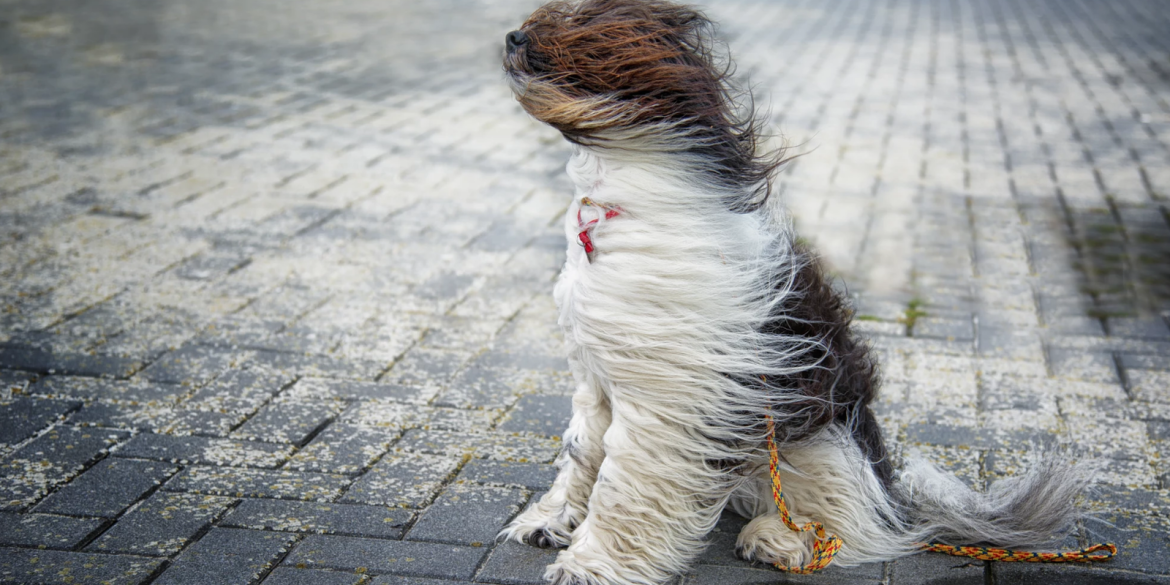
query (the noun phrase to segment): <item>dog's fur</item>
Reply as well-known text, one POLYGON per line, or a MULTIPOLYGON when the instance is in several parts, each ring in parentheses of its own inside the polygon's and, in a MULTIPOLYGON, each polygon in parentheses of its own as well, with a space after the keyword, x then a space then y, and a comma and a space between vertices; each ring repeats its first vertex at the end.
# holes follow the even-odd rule
POLYGON ((766 416, 775 418, 785 492, 797 521, 818 520, 845 542, 836 562, 844 566, 912 553, 919 541, 986 542, 1010 547, 1049 541, 1077 518, 1072 499, 1086 485, 1083 471, 1046 461, 1025 477, 997 484, 981 495, 926 463, 914 460, 896 477, 870 406, 879 382, 867 346, 849 330, 850 310, 825 280, 814 256, 797 240, 785 211, 770 201, 771 178, 784 160, 783 151, 765 151, 749 94, 735 94, 729 81, 730 62, 717 57, 711 22, 694 9, 656 0, 587 0, 552 3, 538 10, 509 38, 504 66, 517 99, 530 114, 560 131, 574 146, 567 169, 577 189, 564 223, 570 242, 566 264, 554 292, 577 386, 557 479, 547 494, 508 525, 501 536, 540 546, 566 547, 545 575, 554 584, 659 584, 685 569, 726 506, 753 520, 740 533, 737 548, 745 558, 799 565, 810 559, 810 542, 782 524, 773 503, 767 465, 766 416), (578 240, 584 231, 596 251, 587 252, 578 240))

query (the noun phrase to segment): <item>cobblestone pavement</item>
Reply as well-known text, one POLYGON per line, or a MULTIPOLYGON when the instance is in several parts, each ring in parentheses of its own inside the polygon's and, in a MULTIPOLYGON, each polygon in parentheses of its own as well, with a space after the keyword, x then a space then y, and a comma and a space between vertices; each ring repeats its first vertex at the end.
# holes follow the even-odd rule
MULTIPOLYGON (((0 582, 354 584, 537 583, 550 552, 493 541, 502 524, 550 484, 570 389, 549 293, 566 245, 557 218, 567 206, 566 147, 554 133, 525 118, 504 87, 498 60, 504 34, 535 6, 531 1, 275 0, 0 0, 0 533, 0 582)), ((770 102, 775 123, 806 155, 788 167, 780 187, 801 228, 856 298, 859 324, 872 339, 884 366, 883 423, 901 451, 920 450, 978 487, 1018 472, 1038 445, 1060 443, 1105 462, 1091 506, 1096 512, 1065 545, 1110 539, 1122 552, 1102 568, 985 565, 933 555, 797 578, 735 560, 731 543, 743 520, 728 516, 684 583, 1170 583, 1170 203, 1170 13, 1158 0, 733 1, 709 6, 758 95, 770 102)))

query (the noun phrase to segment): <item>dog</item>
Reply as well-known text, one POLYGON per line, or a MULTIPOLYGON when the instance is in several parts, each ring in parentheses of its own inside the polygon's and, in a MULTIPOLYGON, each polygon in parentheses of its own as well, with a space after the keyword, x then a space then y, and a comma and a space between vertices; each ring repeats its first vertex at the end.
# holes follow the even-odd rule
POLYGON ((769 439, 779 444, 784 491, 796 521, 818 520, 844 541, 835 563, 847 566, 911 554, 926 540, 1020 546, 1052 541, 1079 517, 1073 499, 1088 483, 1086 470, 1046 459, 1024 476, 999 482, 983 495, 922 460, 908 461, 897 474, 871 407, 880 379, 867 345, 850 328, 851 309, 827 281, 814 254, 798 239, 784 209, 770 197, 773 177, 787 159, 783 149, 767 150, 750 92, 736 90, 709 19, 693 8, 658 0, 588 0, 547 3, 507 36, 503 69, 522 109, 562 133, 573 149, 566 169, 576 189, 564 223, 569 243, 566 261, 554 291, 575 383, 572 416, 552 489, 507 525, 500 537, 543 547, 564 547, 544 576, 556 585, 660 584, 687 569, 726 507, 751 520, 738 536, 737 551, 744 559, 798 566, 811 559, 811 540, 784 525, 773 502, 768 464, 769 439))

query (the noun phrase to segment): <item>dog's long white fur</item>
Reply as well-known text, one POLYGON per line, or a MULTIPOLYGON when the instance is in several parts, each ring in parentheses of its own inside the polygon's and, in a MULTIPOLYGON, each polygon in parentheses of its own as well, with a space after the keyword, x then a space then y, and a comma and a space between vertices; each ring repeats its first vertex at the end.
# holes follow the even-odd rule
MULTIPOLYGON (((545 575, 554 584, 656 585, 687 568, 726 505, 753 519, 739 536, 739 548, 748 558, 799 565, 808 559, 810 543, 781 524, 772 502, 762 431, 752 423, 796 396, 763 395, 734 381, 727 374, 782 376, 796 374, 793 357, 809 350, 815 339, 763 340, 760 327, 786 295, 797 294, 795 278, 802 260, 794 251, 794 233, 783 210, 772 204, 750 214, 729 211, 726 190, 698 181, 677 156, 657 149, 602 149, 575 145, 567 170, 577 189, 564 222, 569 244, 566 264, 554 292, 577 386, 573 414, 553 487, 542 499, 516 518, 500 535, 517 540, 567 547, 545 575), (598 251, 592 263, 578 242, 578 211, 584 220, 598 219, 590 234, 598 251), (750 473, 730 473, 713 461, 748 460, 750 473), (602 208, 580 206, 583 198, 620 209, 619 216, 607 220, 602 208)), ((833 424, 809 440, 783 447, 785 490, 797 521, 819 520, 845 541, 837 562, 843 565, 893 558, 916 550, 914 542, 937 536, 955 540, 1023 543, 1046 539, 1068 524, 1075 514, 1069 503, 1086 482, 1081 469, 1043 464, 1035 474, 988 496, 977 494, 923 461, 913 463, 902 473, 893 495, 887 493, 845 428, 833 424), (1051 504, 1037 512, 1016 504, 1037 502, 1040 494, 1051 504)))

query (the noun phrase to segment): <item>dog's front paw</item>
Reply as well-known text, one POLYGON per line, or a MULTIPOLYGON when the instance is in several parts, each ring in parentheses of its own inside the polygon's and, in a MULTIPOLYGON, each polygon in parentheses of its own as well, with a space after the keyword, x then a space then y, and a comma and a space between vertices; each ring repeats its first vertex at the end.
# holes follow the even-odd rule
POLYGON ((756 561, 773 565, 778 564, 793 567, 799 567, 811 560, 812 532, 801 533, 793 531, 784 524, 776 513, 755 518, 742 529, 737 539, 736 548, 736 555, 743 560, 756 561))
POLYGON ((571 533, 576 523, 572 522, 571 515, 563 513, 550 513, 542 506, 537 504, 524 511, 502 530, 499 536, 500 539, 512 540, 541 548, 562 548, 567 547, 571 539, 571 533))
POLYGON ((551 585, 612 585, 613 581, 605 580, 591 572, 579 563, 571 552, 565 551, 558 555, 556 562, 548 566, 544 575, 545 581, 551 585))

